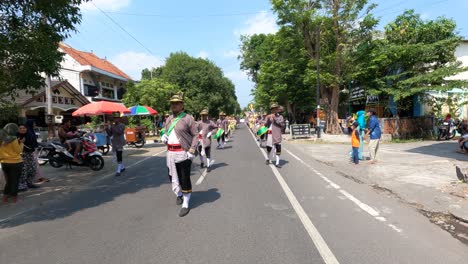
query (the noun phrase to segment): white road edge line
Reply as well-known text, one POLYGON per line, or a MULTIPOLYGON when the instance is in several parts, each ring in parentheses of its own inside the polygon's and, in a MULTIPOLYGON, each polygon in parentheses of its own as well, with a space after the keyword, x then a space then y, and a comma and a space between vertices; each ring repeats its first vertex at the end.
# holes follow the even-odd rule
POLYGON ((203 181, 205 178, 207 174, 207 169, 205 169, 202 173, 200 177, 196 183, 196 185, 200 185, 203 181))
MULTIPOLYGON (((329 184, 329 185, 338 190, 348 199, 354 203, 367 213, 372 216, 377 220, 381 222, 386 222, 386 218, 382 216, 380 216, 380 213, 376 210, 370 206, 362 202, 358 199, 346 191, 342 189, 341 188, 341 187, 330 180, 314 168, 312 167, 301 159, 299 157, 288 150, 284 148, 283 148, 287 153, 303 164, 307 167, 309 168, 321 178, 329 184)), ((402 233, 402 229, 400 229, 394 225, 390 224, 388 226, 398 233, 402 233)))
MULTIPOLYGON (((304 210, 291 190, 284 179, 279 172, 275 166, 269 165, 283 190, 294 209, 296 213, 299 217, 302 223, 309 235, 312 241, 316 247, 325 263, 330 264, 339 264, 339 263, 332 251, 330 249, 325 241, 304 210)), ((265 159, 267 159, 267 155, 260 147, 256 139, 251 130, 247 127, 261 153, 262 153, 265 159)))
MULTIPOLYGON (((3 219, 0 219, 0 224, 4 222, 8 221, 15 218, 16 217, 33 210, 37 208, 38 207, 34 207, 18 212, 18 213, 3 219)), ((165 150, 164 150, 145 158, 144 159, 134 163, 133 164, 126 167, 126 168, 130 168, 139 164, 149 159, 159 155, 167 151, 165 150)), ((95 183, 115 175, 115 172, 114 172, 104 175, 104 176, 93 181, 87 183, 87 185, 91 185, 95 183)))

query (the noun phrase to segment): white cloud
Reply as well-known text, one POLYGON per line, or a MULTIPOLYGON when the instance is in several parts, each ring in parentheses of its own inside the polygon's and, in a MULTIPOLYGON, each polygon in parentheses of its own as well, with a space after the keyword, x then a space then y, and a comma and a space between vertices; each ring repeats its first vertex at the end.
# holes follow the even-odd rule
POLYGON ((240 29, 234 30, 234 34, 238 36, 241 35, 251 35, 264 33, 265 34, 273 33, 277 32, 278 28, 276 22, 276 18, 273 14, 263 11, 250 18, 244 23, 244 27, 240 29))
POLYGON ((135 80, 141 80, 141 71, 145 68, 149 68, 158 67, 164 64, 164 60, 155 56, 146 53, 130 51, 126 51, 115 56, 109 60, 123 71, 129 75, 135 80))
POLYGON ((231 50, 224 52, 223 56, 227 58, 237 58, 240 54, 241 53, 237 50, 231 50))
POLYGON ((93 0, 82 4, 82 8, 86 11, 95 11, 97 10, 96 6, 105 11, 112 11, 112 12, 120 10, 130 5, 131 0, 93 0))
POLYGON ((205 51, 200 51, 198 55, 197 56, 198 58, 207 59, 209 57, 209 53, 205 51))
POLYGON ((240 71, 230 71, 225 73, 225 76, 230 79, 234 82, 240 81, 244 81, 248 80, 248 77, 246 72, 244 71, 238 70, 240 71))

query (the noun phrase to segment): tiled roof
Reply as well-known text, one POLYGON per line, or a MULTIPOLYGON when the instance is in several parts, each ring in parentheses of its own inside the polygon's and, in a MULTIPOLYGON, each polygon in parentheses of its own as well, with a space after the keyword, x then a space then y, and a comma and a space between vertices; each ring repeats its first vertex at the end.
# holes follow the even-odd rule
POLYGON ((87 65, 92 66, 99 69, 119 76, 130 80, 132 79, 129 76, 107 60, 99 58, 94 54, 89 52, 85 52, 77 50, 67 45, 61 43, 59 47, 66 53, 74 59, 83 66, 87 65))

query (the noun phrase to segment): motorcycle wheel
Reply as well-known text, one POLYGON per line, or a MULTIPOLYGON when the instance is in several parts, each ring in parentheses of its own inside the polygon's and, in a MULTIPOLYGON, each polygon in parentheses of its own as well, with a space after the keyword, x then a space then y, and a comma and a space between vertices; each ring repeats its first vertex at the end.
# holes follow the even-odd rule
POLYGON ((100 152, 104 155, 107 155, 108 154, 110 150, 110 146, 109 145, 105 145, 100 147, 99 148, 100 152))
POLYGON ((438 134, 437 140, 440 141, 441 141, 442 137, 442 134, 440 130, 439 129, 438 134))
POLYGON ((145 141, 137 141, 139 142, 135 142, 134 144, 136 148, 141 148, 145 145, 145 141))
POLYGON ((91 156, 89 159, 89 166, 93 171, 97 171, 101 170, 104 166, 104 159, 100 156, 91 156))
POLYGON ((456 131, 452 131, 454 132, 449 135, 447 135, 447 140, 450 140, 454 138, 456 134, 456 131))
POLYGON ((55 152, 50 152, 48 156, 48 160, 51 166, 55 168, 60 168, 64 165, 62 161, 61 162, 60 154, 55 152))
POLYGON ((45 149, 41 149, 39 153, 38 154, 38 164, 41 166, 46 165, 48 162, 49 151, 45 149))

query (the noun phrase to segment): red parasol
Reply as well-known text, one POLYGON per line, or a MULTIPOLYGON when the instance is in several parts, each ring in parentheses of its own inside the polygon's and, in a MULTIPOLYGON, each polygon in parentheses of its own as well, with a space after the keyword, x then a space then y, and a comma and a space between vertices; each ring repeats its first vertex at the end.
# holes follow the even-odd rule
POLYGON ((121 114, 125 114, 130 113, 130 110, 123 105, 124 104, 119 103, 104 101, 100 101, 98 102, 94 102, 83 106, 72 113, 72 116, 85 116, 102 115, 111 114, 114 112, 120 112, 121 114))

